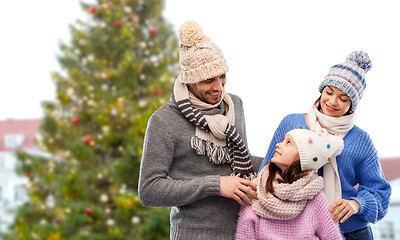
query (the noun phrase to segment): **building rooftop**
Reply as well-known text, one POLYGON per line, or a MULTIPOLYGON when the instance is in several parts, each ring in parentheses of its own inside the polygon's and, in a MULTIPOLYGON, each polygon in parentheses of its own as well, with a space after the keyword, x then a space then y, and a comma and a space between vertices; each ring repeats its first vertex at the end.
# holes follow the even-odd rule
POLYGON ((5 136, 14 136, 21 141, 18 145, 23 148, 31 148, 35 147, 35 142, 34 140, 39 130, 42 119, 25 119, 21 120, 13 119, 8 119, 6 120, 0 120, 0 151, 13 151, 17 148, 12 144, 8 144, 5 136))
POLYGON ((380 160, 385 177, 386 180, 390 181, 397 178, 400 178, 400 157, 392 157, 388 158, 384 158, 380 159, 380 160))

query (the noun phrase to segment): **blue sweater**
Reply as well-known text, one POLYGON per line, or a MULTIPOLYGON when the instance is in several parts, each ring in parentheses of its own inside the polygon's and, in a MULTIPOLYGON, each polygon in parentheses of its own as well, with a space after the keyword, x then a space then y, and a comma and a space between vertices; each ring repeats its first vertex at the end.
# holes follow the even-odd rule
MULTIPOLYGON (((347 134, 344 138, 344 148, 341 154, 337 158, 338 169, 340 177, 342 192, 342 198, 347 200, 352 199, 357 201, 360 205, 360 209, 358 213, 353 215, 346 221, 340 224, 340 228, 342 233, 350 232, 368 226, 369 222, 375 223, 383 218, 387 213, 391 192, 391 187, 384 177, 383 173, 376 150, 368 134, 355 125, 347 134), (353 187, 359 184, 357 189, 353 187)), ((271 160, 275 150, 275 145, 283 140, 286 133, 293 129, 300 128, 308 129, 305 119, 305 114, 290 114, 283 119, 276 130, 260 169, 271 160)), ((322 167, 318 173, 322 176, 322 167)))

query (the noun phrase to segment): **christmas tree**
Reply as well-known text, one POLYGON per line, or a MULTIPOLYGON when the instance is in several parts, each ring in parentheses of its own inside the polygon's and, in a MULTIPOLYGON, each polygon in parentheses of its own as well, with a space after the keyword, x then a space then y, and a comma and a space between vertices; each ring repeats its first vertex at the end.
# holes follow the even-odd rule
POLYGON ((73 240, 88 239, 169 239, 169 208, 146 208, 142 206, 137 195, 138 177, 145 131, 148 119, 155 110, 168 100, 172 90, 172 84, 178 72, 178 42, 175 31, 162 15, 164 0, 97 0, 96 4, 81 3, 82 9, 88 13, 86 21, 78 20, 71 27, 71 42, 61 44, 58 59, 63 71, 53 73, 52 77, 56 85, 56 100, 43 103, 45 114, 37 143, 41 151, 41 155, 34 155, 19 151, 19 173, 29 177, 30 185, 28 189, 29 201, 18 209, 15 221, 5 239, 73 240))

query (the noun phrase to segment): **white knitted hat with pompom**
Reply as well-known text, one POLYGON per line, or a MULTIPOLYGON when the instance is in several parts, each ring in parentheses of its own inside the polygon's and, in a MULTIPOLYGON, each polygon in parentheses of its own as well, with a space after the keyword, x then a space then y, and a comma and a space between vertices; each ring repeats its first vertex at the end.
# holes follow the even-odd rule
POLYGON ((179 30, 180 45, 179 50, 179 55, 181 71, 180 76, 181 82, 185 83, 194 84, 226 73, 229 69, 220 49, 216 44, 211 41, 211 39, 204 34, 199 24, 194 21, 187 21, 182 24, 179 30))
POLYGON ((303 171, 313 169, 318 169, 320 168, 337 156, 342 152, 344 146, 343 139, 337 136, 330 135, 322 136, 319 135, 313 131, 305 129, 294 129, 286 133, 293 137, 298 149, 300 157, 301 167, 303 171))

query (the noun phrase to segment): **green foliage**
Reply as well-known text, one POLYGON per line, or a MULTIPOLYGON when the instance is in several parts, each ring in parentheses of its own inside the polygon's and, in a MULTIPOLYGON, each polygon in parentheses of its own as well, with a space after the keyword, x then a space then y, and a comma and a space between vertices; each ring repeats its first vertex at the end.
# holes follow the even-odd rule
POLYGON ((169 239, 169 208, 146 208, 141 205, 137 195, 138 177, 145 131, 148 119, 157 108, 168 100, 172 89, 172 83, 177 75, 178 51, 178 42, 172 27, 161 15, 164 2, 160 0, 97 0, 96 4, 92 5, 81 3, 82 8, 88 15, 87 21, 78 20, 75 24, 70 26, 72 37, 71 42, 60 44, 61 53, 58 58, 63 71, 51 74, 56 86, 56 101, 42 103, 46 113, 40 131, 41 138, 36 140, 42 154, 29 154, 22 151, 18 152, 19 165, 18 172, 29 177, 30 183, 28 189, 29 201, 18 209, 15 221, 8 234, 4 234, 4 239, 74 240, 93 239, 169 239))

